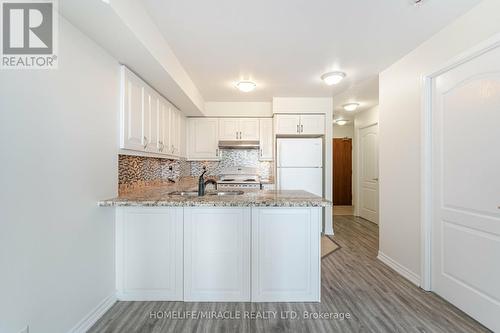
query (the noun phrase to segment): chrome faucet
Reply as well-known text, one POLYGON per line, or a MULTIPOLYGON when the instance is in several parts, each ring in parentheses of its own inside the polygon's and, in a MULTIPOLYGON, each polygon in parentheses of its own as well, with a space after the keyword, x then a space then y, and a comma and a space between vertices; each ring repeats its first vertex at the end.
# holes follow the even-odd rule
POLYGON ((216 191, 217 189, 217 183, 216 181, 212 179, 204 180, 204 175, 207 171, 208 170, 204 170, 202 174, 201 174, 199 178, 198 191, 198 196, 204 196, 205 194, 205 188, 208 183, 214 184, 216 191))

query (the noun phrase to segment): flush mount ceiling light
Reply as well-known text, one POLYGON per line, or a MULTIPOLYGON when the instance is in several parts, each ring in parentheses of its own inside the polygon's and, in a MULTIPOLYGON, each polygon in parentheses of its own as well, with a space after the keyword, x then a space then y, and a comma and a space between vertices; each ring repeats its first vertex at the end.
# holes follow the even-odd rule
POLYGON ((344 110, 347 111, 351 112, 356 111, 356 110, 359 106, 361 104, 357 103, 350 103, 343 105, 344 110))
POLYGON ((321 79, 328 85, 336 85, 346 77, 346 73, 338 71, 336 71, 332 72, 326 73, 321 76, 321 79))
POLYGON ((252 81, 248 81, 240 81, 236 83, 236 86, 240 91, 245 92, 249 92, 253 91, 256 87, 256 83, 252 81))
POLYGON ((348 122, 347 120, 343 119, 337 119, 335 122, 337 125, 342 126, 346 125, 348 122))

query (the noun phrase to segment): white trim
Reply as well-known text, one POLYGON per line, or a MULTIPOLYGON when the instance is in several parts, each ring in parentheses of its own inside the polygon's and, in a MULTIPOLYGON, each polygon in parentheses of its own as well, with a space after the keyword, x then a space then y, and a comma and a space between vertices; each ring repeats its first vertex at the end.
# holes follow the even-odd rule
POLYGON ((88 331, 104 314, 107 311, 114 305, 117 300, 115 294, 112 294, 105 298, 79 322, 70 330, 69 329, 68 333, 83 333, 88 331))
POLYGON ((499 33, 473 47, 427 74, 422 77, 421 81, 422 91, 421 140, 422 147, 421 154, 421 216, 421 279, 420 284, 424 290, 432 291, 432 258, 431 254, 432 246, 432 162, 432 124, 431 120, 432 110, 432 90, 433 80, 438 76, 459 66, 500 46, 500 33, 499 33))
POLYGON ((418 287, 420 287, 420 283, 421 277, 416 274, 407 268, 397 262, 380 251, 378 253, 377 259, 379 260, 391 268, 399 274, 414 284, 418 287))

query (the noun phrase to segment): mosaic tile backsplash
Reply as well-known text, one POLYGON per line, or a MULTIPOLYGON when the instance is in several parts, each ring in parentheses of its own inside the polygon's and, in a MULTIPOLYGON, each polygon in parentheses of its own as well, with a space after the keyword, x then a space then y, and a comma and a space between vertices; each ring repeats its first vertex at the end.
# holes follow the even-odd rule
POLYGON ((168 182, 168 179, 178 180, 179 178, 190 175, 189 163, 184 160, 175 160, 158 158, 123 155, 119 155, 118 162, 118 181, 120 190, 140 185, 149 185, 158 184, 164 182, 168 182))
POLYGON ((177 181, 182 177, 193 176, 198 177, 202 172, 205 166, 207 170, 207 176, 219 176, 226 167, 240 166, 257 168, 260 176, 263 180, 272 179, 273 162, 259 162, 259 150, 253 149, 227 149, 221 151, 221 161, 203 161, 189 162, 185 160, 176 160, 148 157, 123 155, 119 155, 118 164, 118 174, 119 192, 121 193, 138 186, 157 185, 163 183, 168 183, 169 179, 177 181))
POLYGON ((268 179, 272 178, 272 174, 273 162, 263 162, 259 161, 259 149, 223 149, 221 152, 221 161, 201 161, 191 162, 191 175, 196 176, 202 173, 204 166, 207 170, 207 175, 216 176, 220 175, 223 170, 227 167, 243 166, 244 167, 252 167, 257 168, 259 174, 262 179, 268 179))

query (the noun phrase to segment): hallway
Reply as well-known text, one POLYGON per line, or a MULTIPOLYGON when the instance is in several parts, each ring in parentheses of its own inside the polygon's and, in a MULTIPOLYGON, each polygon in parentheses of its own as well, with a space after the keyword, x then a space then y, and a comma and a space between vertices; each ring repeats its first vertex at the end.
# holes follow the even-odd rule
POLYGON ((459 310, 436 295, 421 290, 376 259, 378 248, 378 226, 365 220, 349 216, 336 216, 334 221, 336 234, 333 238, 342 247, 322 260, 322 304, 306 303, 192 303, 170 302, 118 302, 99 320, 89 332, 294 332, 479 332, 490 332, 488 330, 459 310), (164 314, 164 311, 250 311, 277 311, 278 319, 178 319, 154 318, 151 312, 164 314), (341 313, 350 314, 351 319, 303 319, 303 311, 314 312, 341 313), (294 320, 279 320, 280 311, 296 311, 299 317, 294 320))

